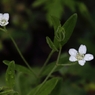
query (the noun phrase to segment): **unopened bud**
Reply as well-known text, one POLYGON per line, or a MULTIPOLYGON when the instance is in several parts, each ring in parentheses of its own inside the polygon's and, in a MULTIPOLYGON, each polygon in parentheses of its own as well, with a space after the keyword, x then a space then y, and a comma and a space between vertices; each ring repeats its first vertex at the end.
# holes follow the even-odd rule
POLYGON ((63 27, 59 26, 55 34, 56 39, 59 41, 63 41, 65 37, 65 29, 63 27))

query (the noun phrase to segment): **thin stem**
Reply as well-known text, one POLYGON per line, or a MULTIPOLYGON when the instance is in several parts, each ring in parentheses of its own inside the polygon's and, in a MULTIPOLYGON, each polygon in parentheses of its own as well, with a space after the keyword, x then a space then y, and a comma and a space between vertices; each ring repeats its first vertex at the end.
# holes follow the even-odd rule
POLYGON ((29 68, 36 78, 37 78, 37 76, 35 72, 33 70, 25 59, 18 47, 16 43, 10 34, 7 32, 6 28, 4 26, 4 30, 7 34, 8 33, 9 36, 11 39, 19 54, 22 59, 28 68, 29 68))
POLYGON ((39 75, 40 75, 42 71, 43 71, 49 60, 54 52, 53 49, 48 56, 48 57, 45 62, 40 71, 39 75))
POLYGON ((71 64, 58 64, 58 66, 68 66, 75 65, 77 63, 75 62, 71 64))
POLYGON ((56 63, 52 70, 50 72, 42 83, 39 87, 34 94, 34 95, 38 94, 37 93, 47 80, 51 75, 55 69, 56 69, 58 65, 59 59, 61 52, 61 48, 60 48, 57 59, 56 63))

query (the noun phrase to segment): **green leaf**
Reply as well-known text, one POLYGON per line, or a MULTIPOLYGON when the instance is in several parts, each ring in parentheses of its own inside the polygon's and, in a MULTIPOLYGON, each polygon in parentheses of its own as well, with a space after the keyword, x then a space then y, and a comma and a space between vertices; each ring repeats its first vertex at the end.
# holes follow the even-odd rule
POLYGON ((68 41, 71 36, 71 34, 72 34, 76 24, 77 18, 77 14, 76 13, 74 14, 64 23, 63 27, 65 30, 65 38, 62 42, 62 46, 63 45, 68 41))
POLYGON ((76 24, 77 18, 77 14, 76 13, 74 14, 66 21, 62 27, 64 28, 65 32, 65 36, 64 40, 59 43, 59 42, 56 38, 55 36, 54 38, 54 42, 55 46, 59 48, 59 44, 62 46, 67 43, 67 42, 71 36, 71 35, 73 32, 74 28, 76 24))
POLYGON ((15 62, 14 61, 10 61, 6 72, 6 81, 7 85, 9 88, 13 88, 15 83, 15 62))
POLYGON ((15 69, 20 72, 26 73, 27 74, 31 74, 31 71, 27 68, 24 66, 16 64, 16 68, 15 69))
POLYGON ((37 7, 45 3, 47 0, 36 0, 32 5, 33 7, 37 7))
MULTIPOLYGON (((31 74, 31 71, 27 68, 26 67, 21 65, 15 64, 15 70, 19 71, 20 72, 26 73, 27 74, 31 74)), ((7 65, 9 65, 10 61, 6 60, 4 60, 3 63, 7 65)))
POLYGON ((50 48, 55 51, 58 51, 54 44, 49 37, 46 37, 46 40, 50 48))
POLYGON ((6 60, 3 60, 3 62, 5 65, 9 65, 10 61, 6 60))
POLYGON ((51 18, 50 16, 54 16, 58 18, 59 20, 61 18, 64 12, 64 8, 61 1, 63 0, 47 0, 49 1, 45 3, 44 11, 45 9, 47 11, 46 16, 46 18, 50 26, 52 25, 51 18))
POLYGON ((0 87, 0 95, 19 95, 19 93, 15 91, 14 90, 9 88, 10 87, 7 87, 3 86, 5 87, 0 87))
POLYGON ((53 90, 50 95, 62 95, 60 93, 62 88, 60 87, 64 85, 62 85, 63 81, 63 77, 62 79, 61 77, 57 84, 53 90))
MULTIPOLYGON (((49 80, 44 83, 42 87, 41 87, 37 93, 37 94, 34 94, 37 95, 49 95, 55 87, 56 86, 59 79, 60 78, 53 78, 49 80)), ((33 94, 37 91, 36 90, 41 86, 41 84, 39 85, 31 91, 28 95, 33 95, 35 95, 33 94)))

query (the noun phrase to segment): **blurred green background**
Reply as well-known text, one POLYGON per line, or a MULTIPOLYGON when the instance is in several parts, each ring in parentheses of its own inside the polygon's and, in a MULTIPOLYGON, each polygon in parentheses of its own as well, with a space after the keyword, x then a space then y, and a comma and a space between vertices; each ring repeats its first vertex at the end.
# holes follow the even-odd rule
MULTIPOLYGON (((32 66, 42 66, 48 55, 51 50, 48 46, 46 42, 46 36, 49 36, 52 40, 54 35, 54 34, 50 18, 52 15, 57 17, 61 20, 62 24, 74 13, 78 13, 78 18, 76 26, 72 35, 69 41, 65 45, 63 48, 62 53, 68 53, 69 48, 75 47, 77 50, 80 45, 80 44, 84 44, 88 47, 88 52, 93 54, 94 56, 95 54, 95 47, 94 43, 95 39, 95 1, 93 0, 0 0, 0 13, 9 13, 10 17, 9 21, 9 25, 7 27, 8 30, 15 40, 18 46, 26 59, 30 64, 32 66)), ((60 72, 63 77, 63 81, 64 79, 65 83, 63 83, 62 88, 63 89, 64 89, 64 95, 91 95, 95 95, 95 60, 85 64, 84 68, 78 65, 79 66, 73 66, 68 69, 70 70, 64 69, 63 68, 60 72), (68 91, 72 91, 70 92, 68 94, 68 91), (65 72, 64 74, 64 70, 66 70, 65 72)), ((1 73, 5 71, 6 70, 6 66, 1 62, 4 60, 14 60, 18 64, 24 65, 23 61, 22 60, 16 50, 12 42, 6 34, 1 31, 0 32, 0 71, 1 73)), ((57 54, 55 53, 52 57, 50 61, 50 62, 55 60, 57 54)), ((62 89, 62 95, 63 95, 63 94, 62 89)))

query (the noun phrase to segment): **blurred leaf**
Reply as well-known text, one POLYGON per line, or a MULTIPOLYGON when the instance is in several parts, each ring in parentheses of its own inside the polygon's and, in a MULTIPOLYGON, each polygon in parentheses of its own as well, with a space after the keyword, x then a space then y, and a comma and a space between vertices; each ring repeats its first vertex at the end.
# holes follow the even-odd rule
POLYGON ((50 95, 60 95, 61 88, 63 80, 61 77, 57 84, 53 90, 50 95))
POLYGON ((2 51, 4 47, 3 46, 1 39, 0 41, 0 51, 2 51))
POLYGON ((86 6, 83 2, 78 2, 77 4, 80 12, 82 16, 83 14, 84 18, 91 20, 90 14, 86 6))
MULTIPOLYGON (((55 65, 57 63, 53 62, 49 64, 45 67, 44 72, 42 72, 42 76, 44 76, 48 74, 52 69, 55 65)), ((68 55, 66 54, 62 54, 59 60, 59 64, 65 64, 69 62, 68 57, 68 55)), ((54 72, 60 70, 61 68, 65 69, 61 66, 58 66, 54 71, 54 72)))
POLYGON ((28 94, 31 90, 32 89, 38 84, 38 81, 34 76, 20 72, 18 72, 16 78, 16 83, 15 87, 16 91, 17 91, 21 94, 19 95, 27 95, 27 92, 28 94))
POLYGON ((10 61, 8 65, 8 67, 6 73, 6 81, 7 85, 9 88, 13 88, 15 83, 15 62, 14 61, 10 61))
POLYGON ((33 7, 37 7, 45 3, 47 0, 36 0, 32 5, 33 7))
MULTIPOLYGON (((56 86, 59 79, 60 78, 53 78, 49 80, 44 83, 42 87, 41 87, 36 95, 49 95, 55 87, 56 86)), ((33 89, 28 95, 33 95, 36 91, 41 85, 40 83, 40 85, 33 89)))
POLYGON ((46 37, 46 40, 50 48, 55 51, 58 51, 54 44, 49 37, 46 37))
POLYGON ((80 87, 73 82, 70 82, 68 79, 62 83, 61 90, 61 94, 59 95, 86 95, 86 94, 85 90, 81 87, 80 87))
POLYGON ((75 8, 76 4, 76 0, 62 0, 63 4, 69 8, 72 12, 75 12, 76 10, 76 6, 75 8))
POLYGON ((84 18, 87 22, 88 21, 90 27, 91 25, 91 29, 92 27, 95 31, 95 23, 92 18, 92 16, 89 11, 88 7, 86 6, 87 5, 82 2, 77 2, 77 5, 80 12, 83 17, 83 20, 84 18))
POLYGON ((0 87, 0 95, 19 95, 18 92, 14 91, 15 90, 8 88, 10 87, 2 86, 4 87, 0 87))
POLYGON ((64 8, 61 2, 61 0, 48 0, 48 1, 45 5, 44 10, 48 11, 47 12, 46 17, 48 22, 50 26, 52 25, 51 18, 50 16, 54 16, 58 18, 59 20, 61 18, 63 11, 64 13, 64 8))
POLYGON ((6 86, 5 79, 5 73, 1 73, 3 74, 0 74, 0 87, 4 86, 5 84, 6 86))
POLYGON ((95 91, 95 82, 90 82, 92 83, 87 83, 89 84, 85 85, 85 89, 88 90, 90 89, 91 90, 95 91))
POLYGON ((82 43, 86 45, 88 47, 88 51, 93 54, 95 55, 95 45, 93 44, 94 42, 90 39, 85 39, 87 38, 84 39, 80 38, 79 41, 80 45, 82 43))
MULTIPOLYGON (((31 74, 31 71, 27 68, 26 67, 21 65, 15 64, 15 70, 19 71, 20 72, 26 73, 27 74, 31 74)), ((3 63, 7 65, 9 65, 10 61, 6 60, 4 60, 3 63)))
POLYGON ((53 16, 51 16, 51 21, 54 28, 54 31, 56 31, 58 27, 59 25, 60 27, 60 21, 57 17, 53 16))
MULTIPOLYGON (((95 72, 94 68, 92 66, 91 67, 89 63, 91 62, 88 63, 87 61, 86 64, 83 66, 81 66, 78 64, 71 66, 68 68, 67 67, 65 72, 64 73, 64 68, 61 68, 60 72, 62 75, 67 74, 78 76, 80 77, 80 81, 84 80, 84 81, 88 80, 89 81, 95 80, 95 77, 93 75, 95 72)), ((79 78, 78 77, 78 79, 79 79, 79 78)))
POLYGON ((31 43, 32 39, 32 34, 30 35, 29 31, 30 33, 29 29, 28 31, 18 29, 20 30, 18 30, 14 29, 16 30, 8 30, 13 32, 10 33, 11 36, 12 34, 12 36, 16 42, 21 52, 24 52, 27 48, 27 46, 31 43))

